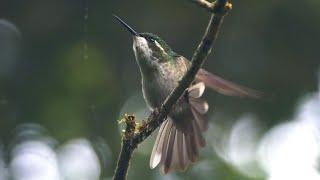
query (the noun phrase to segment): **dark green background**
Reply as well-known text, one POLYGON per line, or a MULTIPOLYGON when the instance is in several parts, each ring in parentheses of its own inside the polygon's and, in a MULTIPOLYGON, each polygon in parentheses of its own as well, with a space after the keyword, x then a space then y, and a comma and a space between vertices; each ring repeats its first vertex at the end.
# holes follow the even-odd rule
MULTIPOLYGON (((170 0, 156 1, 88 1, 88 20, 85 22, 85 2, 80 0, 0 0, 0 18, 5 19, 16 25, 21 33, 21 51, 16 61, 7 74, 0 74, 0 113, 0 140, 6 148, 13 142, 14 130, 21 123, 36 123, 42 125, 60 144, 75 137, 85 137, 94 140, 101 137, 111 150, 105 164, 103 177, 111 177, 120 147, 120 135, 117 120, 122 116, 121 112, 136 113, 131 110, 122 108, 128 98, 135 96, 142 97, 139 73, 132 50, 132 39, 113 18, 111 14, 117 14, 139 31, 156 33, 166 41, 176 52, 189 58, 198 44, 207 24, 210 14, 188 1, 174 1, 170 0), (86 41, 88 48, 86 59, 84 47, 86 41)), ((207 91, 205 95, 211 106, 208 117, 218 114, 221 119, 209 118, 217 123, 232 123, 245 113, 253 112, 266 130, 275 124, 292 117, 298 99, 304 95, 317 89, 317 71, 319 67, 320 17, 320 1, 316 0, 300 1, 296 0, 268 1, 246 0, 233 2, 233 9, 225 19, 215 46, 205 64, 206 69, 228 79, 265 92, 269 97, 265 100, 253 100, 225 97, 214 92, 207 91)), ((144 178, 149 180, 159 171, 149 169, 148 162, 150 150, 145 153, 135 153, 129 179, 144 178)), ((210 175, 218 179, 247 179, 222 162, 212 153, 211 156, 203 155, 200 160, 209 159, 212 164, 210 175)), ((189 180, 198 177, 197 172, 189 169, 187 173, 189 180)), ((146 106, 140 101, 131 105, 143 107, 146 106)), ((176 175, 183 177, 183 172, 176 175)))

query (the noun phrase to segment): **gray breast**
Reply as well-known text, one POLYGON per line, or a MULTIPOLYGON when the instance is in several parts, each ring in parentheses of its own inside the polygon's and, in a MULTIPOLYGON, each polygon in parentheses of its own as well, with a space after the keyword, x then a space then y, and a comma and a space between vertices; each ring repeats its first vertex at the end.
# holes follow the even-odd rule
POLYGON ((165 99, 178 84, 179 78, 180 77, 176 77, 176 73, 175 72, 174 67, 173 67, 169 65, 163 64, 157 68, 157 70, 147 76, 143 76, 142 79, 142 86, 143 94, 147 104, 152 108, 158 107, 162 104, 165 99))
POLYGON ((143 78, 142 81, 142 89, 144 98, 148 106, 152 109, 161 105, 165 99, 170 93, 173 89, 177 83, 172 79, 160 77, 156 77, 152 78, 143 78))

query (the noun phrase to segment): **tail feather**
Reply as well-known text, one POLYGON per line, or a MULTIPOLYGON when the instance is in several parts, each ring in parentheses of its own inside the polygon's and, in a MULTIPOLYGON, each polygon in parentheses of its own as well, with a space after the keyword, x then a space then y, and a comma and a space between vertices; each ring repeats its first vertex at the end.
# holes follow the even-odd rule
MULTIPOLYGON (((208 103, 204 100, 200 99, 201 96, 193 96, 192 97, 190 92, 193 92, 197 91, 195 87, 199 88, 197 89, 202 89, 206 86, 200 86, 201 84, 201 82, 189 88, 188 92, 189 92, 189 98, 190 108, 196 122, 201 131, 206 131, 208 128, 208 122, 204 117, 203 115, 206 114, 209 108, 209 107, 208 103)), ((204 91, 202 90, 198 90, 198 92, 199 92, 204 91)), ((202 96, 203 92, 201 94, 202 96)), ((194 94, 196 93, 192 93, 194 94)))
POLYGON ((201 97, 204 92, 205 88, 205 84, 202 82, 200 82, 194 85, 189 88, 188 89, 189 97, 197 98, 201 97))
POLYGON ((191 106, 191 108, 193 108, 199 113, 203 115, 204 114, 206 114, 209 108, 209 106, 207 102, 201 99, 198 99, 190 97, 189 100, 189 102, 191 106))
POLYGON ((205 144, 205 140, 202 135, 200 129, 197 124, 197 123, 193 121, 192 123, 193 123, 194 138, 196 143, 196 147, 197 147, 199 151, 201 149, 199 148, 205 147, 206 143, 205 144))
POLYGON ((185 170, 187 167, 190 161, 189 159, 188 152, 188 145, 186 141, 186 138, 182 132, 178 133, 181 135, 181 139, 178 139, 182 141, 182 149, 179 150, 182 152, 183 156, 182 162, 183 162, 181 170, 185 170))
POLYGON ((208 121, 204 118, 204 114, 206 114, 209 108, 208 102, 199 98, 203 95, 206 86, 222 94, 231 96, 250 97, 257 98, 262 96, 262 93, 236 84, 232 82, 223 79, 202 69, 201 69, 196 76, 195 81, 196 83, 188 88, 188 97, 187 101, 183 96, 180 100, 179 108, 177 108, 176 113, 165 121, 161 126, 155 143, 152 152, 150 162, 150 167, 154 168, 161 163, 161 173, 166 174, 173 170, 184 170, 192 163, 198 160, 200 150, 206 145, 205 140, 201 134, 208 129, 208 121), (187 107, 187 109, 183 108, 187 107))
POLYGON ((165 158, 166 158, 167 154, 167 151, 169 143, 171 131, 173 125, 172 121, 168 120, 168 121, 167 125, 168 124, 165 128, 163 134, 164 132, 164 136, 160 138, 162 139, 163 138, 162 144, 159 145, 162 146, 162 149, 160 153, 161 159, 161 161, 159 162, 163 163, 165 158))
POLYGON ((199 149, 198 149, 195 137, 193 134, 189 134, 188 137, 189 142, 189 146, 188 150, 190 151, 189 157, 191 161, 192 162, 196 162, 198 159, 199 149))
POLYGON ((175 138, 173 150, 172 164, 171 165, 170 170, 174 169, 185 170, 186 168, 189 163, 189 158, 187 153, 187 149, 183 143, 183 133, 180 131, 176 130, 175 133, 175 138))
POLYGON ((182 148, 182 144, 180 143, 179 142, 179 137, 178 135, 180 134, 179 131, 176 131, 175 134, 175 138, 173 150, 173 155, 171 167, 175 169, 180 169, 182 168, 182 164, 183 156, 182 152, 179 152, 179 149, 181 149, 179 146, 181 145, 182 148))
POLYGON ((155 144, 154 144, 151 156, 150 163, 150 168, 152 169, 156 167, 160 162, 161 161, 162 151, 164 144, 164 136, 166 135, 166 131, 168 124, 168 120, 166 120, 161 126, 159 130, 158 136, 157 136, 155 144))
POLYGON ((184 170, 188 167, 190 163, 197 161, 199 154, 200 149, 205 146, 205 141, 198 126, 196 122, 193 123, 193 131, 191 134, 182 132, 176 128, 169 118, 165 123, 160 129, 157 138, 156 142, 154 146, 150 161, 150 167, 155 168, 160 162, 161 166, 161 173, 166 174, 174 169, 179 170, 184 170))
POLYGON ((191 110, 196 122, 199 127, 201 131, 207 131, 208 127, 208 120, 204 118, 204 116, 198 112, 195 108, 191 108, 191 110))
POLYGON ((206 145, 205 140, 201 134, 208 129, 208 122, 203 116, 208 110, 208 105, 206 101, 199 99, 202 95, 205 87, 203 83, 200 82, 190 87, 188 90, 189 93, 190 115, 183 117, 185 118, 194 117, 189 121, 181 121, 178 125, 179 120, 185 120, 183 119, 174 119, 168 118, 161 126, 155 143, 152 152, 150 162, 150 167, 155 168, 158 164, 162 164, 160 170, 163 174, 166 174, 173 170, 184 170, 192 163, 198 160, 200 149, 206 145), (185 122, 189 123, 190 128, 177 128, 181 123, 181 122, 185 122))
POLYGON ((178 131, 175 132, 177 132, 177 136, 175 150, 177 153, 178 160, 177 160, 179 164, 178 163, 178 168, 182 170, 185 170, 188 164, 189 159, 188 158, 186 147, 184 143, 183 142, 183 133, 178 131))
POLYGON ((173 126, 172 125, 169 133, 168 142, 168 143, 167 147, 165 151, 163 151, 164 158, 163 159, 163 165, 161 169, 161 171, 163 174, 167 174, 169 171, 172 163, 173 153, 174 153, 173 150, 175 145, 174 145, 176 133, 176 128, 173 126))

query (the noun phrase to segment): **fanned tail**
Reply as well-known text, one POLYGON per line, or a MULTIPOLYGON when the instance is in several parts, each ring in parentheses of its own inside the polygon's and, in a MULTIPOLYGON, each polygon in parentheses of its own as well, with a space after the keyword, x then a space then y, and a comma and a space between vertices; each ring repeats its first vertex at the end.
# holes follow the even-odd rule
POLYGON ((179 112, 182 108, 183 113, 168 118, 161 126, 151 155, 150 166, 152 169, 160 164, 161 166, 160 170, 164 174, 166 174, 173 170, 178 170, 183 171, 192 163, 196 161, 199 157, 199 152, 201 148, 205 146, 205 141, 202 135, 202 133, 208 129, 208 121, 203 117, 207 112, 209 107, 206 101, 200 99, 204 91, 206 86, 224 95, 233 96, 257 98, 265 95, 258 91, 244 87, 223 79, 202 69, 200 69, 196 76, 195 81, 197 83, 188 88, 188 99, 180 99, 178 106, 181 109, 177 109, 173 112, 179 112), (186 104, 188 109, 183 109, 186 104))
POLYGON ((163 174, 166 174, 173 170, 177 170, 184 171, 189 165, 197 160, 199 156, 199 152, 201 148, 205 146, 205 141, 202 135, 202 133, 208 129, 208 122, 203 116, 208 110, 208 105, 206 101, 199 99, 203 93, 205 88, 204 83, 200 83, 196 84, 188 89, 189 97, 190 110, 193 116, 193 120, 187 123, 191 123, 191 131, 185 132, 180 128, 177 128, 174 121, 169 118, 163 122, 159 130, 152 152, 150 162, 150 166, 153 170, 158 164, 162 164, 160 169, 163 174))

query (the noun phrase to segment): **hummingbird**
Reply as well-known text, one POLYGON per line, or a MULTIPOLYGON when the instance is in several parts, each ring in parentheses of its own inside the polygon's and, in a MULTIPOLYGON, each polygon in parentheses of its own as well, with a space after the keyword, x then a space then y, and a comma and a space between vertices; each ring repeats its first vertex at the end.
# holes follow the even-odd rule
MULTIPOLYGON (((149 164, 151 169, 161 165, 160 170, 164 175, 174 170, 181 171, 186 170, 188 166, 198 160, 200 151, 206 144, 203 134, 208 128, 208 122, 205 116, 209 108, 208 104, 205 100, 201 99, 205 89, 207 87, 224 95, 232 96, 258 98, 262 96, 261 92, 233 83, 209 72, 204 69, 200 69, 196 75, 195 80, 178 100, 171 110, 166 120, 161 124, 151 155, 149 164)), ((116 15, 113 16, 117 19, 131 35, 133 39, 133 49, 136 61, 140 70, 143 96, 146 103, 150 110, 160 107, 166 98, 177 85, 178 87, 179 82, 191 66, 191 62, 186 58, 173 51, 165 41, 155 34, 149 33, 138 33, 130 26, 116 15)))

